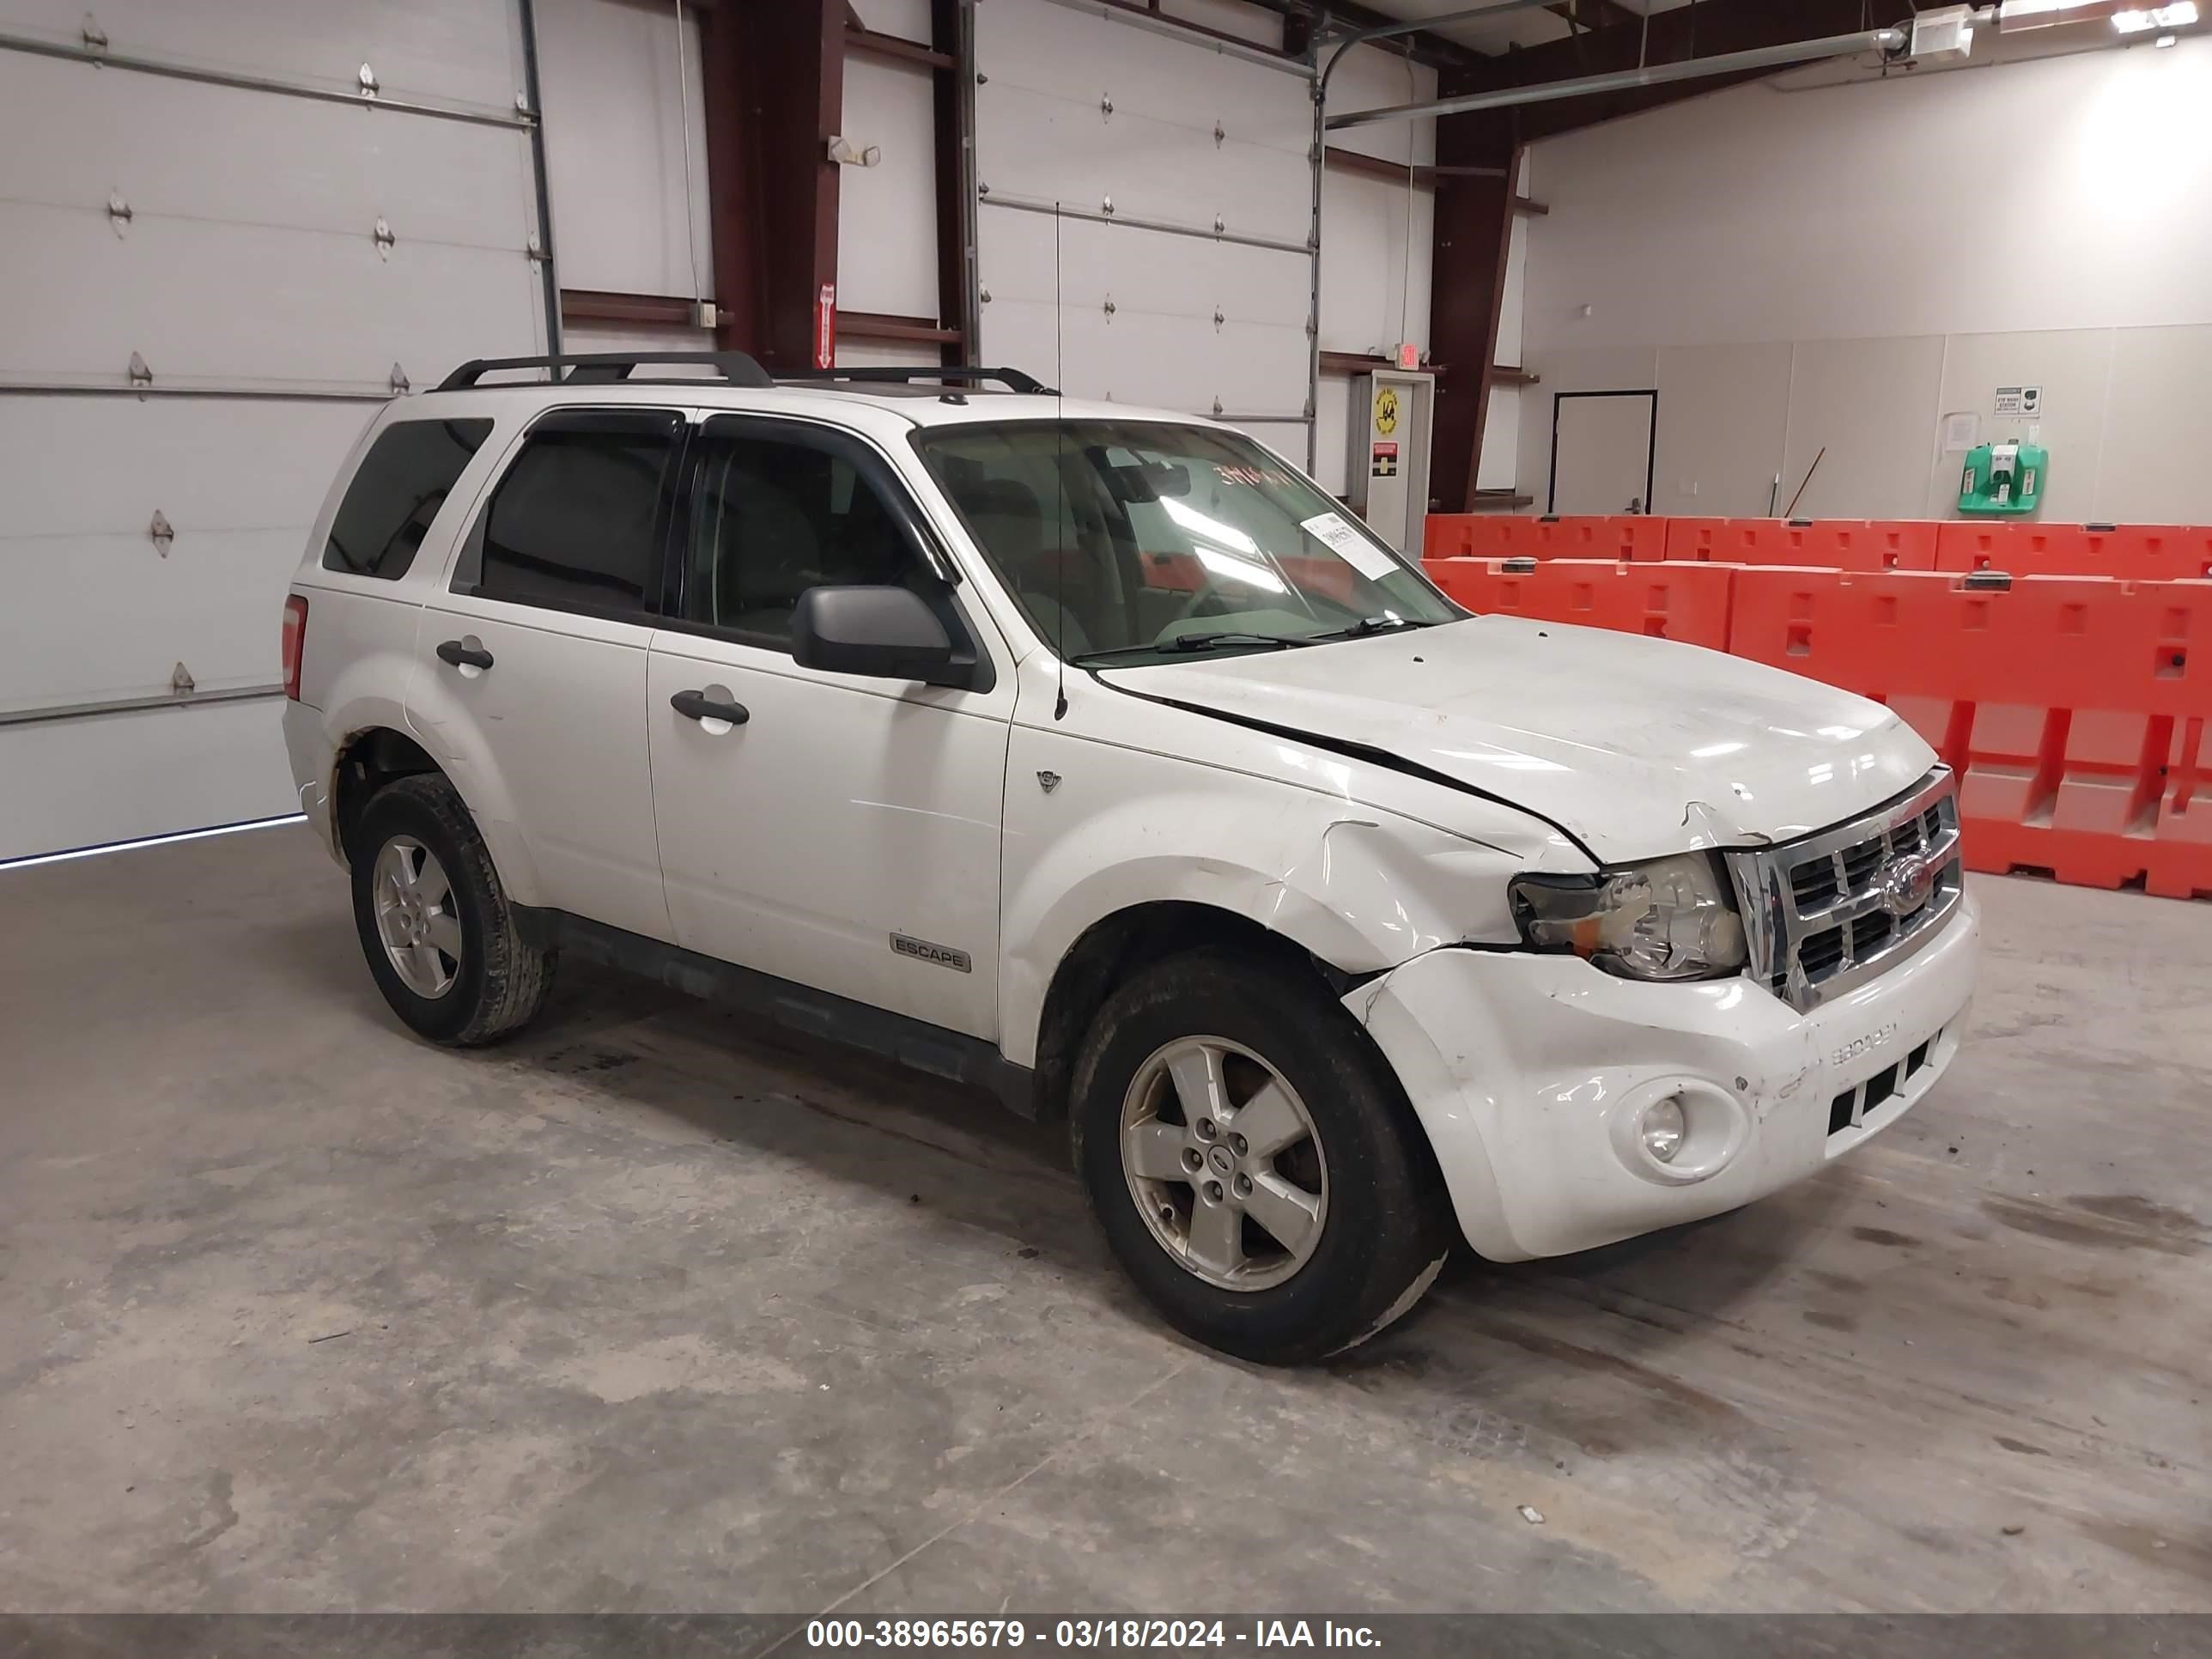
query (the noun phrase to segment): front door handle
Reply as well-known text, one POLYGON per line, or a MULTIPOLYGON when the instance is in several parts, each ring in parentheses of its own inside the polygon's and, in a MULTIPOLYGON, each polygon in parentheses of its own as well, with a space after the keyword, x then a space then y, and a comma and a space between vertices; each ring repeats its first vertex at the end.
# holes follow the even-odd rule
POLYGON ((457 667, 465 665, 489 671, 494 665, 493 654, 478 646, 461 640, 449 640, 440 643, 435 647, 436 655, 446 663, 457 667))
POLYGON ((676 692, 671 698, 671 705, 678 714, 695 720, 717 720, 734 726, 747 723, 750 713, 744 705, 727 698, 726 692, 720 697, 710 696, 706 690, 688 690, 676 692))

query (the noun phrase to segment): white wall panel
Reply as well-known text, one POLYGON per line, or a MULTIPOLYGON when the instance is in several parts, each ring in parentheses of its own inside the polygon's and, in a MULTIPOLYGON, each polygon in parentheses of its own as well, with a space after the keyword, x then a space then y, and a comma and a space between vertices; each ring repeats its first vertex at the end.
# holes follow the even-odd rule
MULTIPOLYGON (((525 353, 542 345, 539 273, 525 250, 536 226, 530 142, 524 130, 0 52, 0 711, 26 711, 164 694, 179 661, 202 693, 276 681, 283 595, 329 484, 398 364, 419 389, 466 357, 525 353), (134 352, 152 369, 153 396, 119 396, 134 352), (174 532, 165 556, 147 534, 157 510, 174 532), (284 397, 316 389, 369 394, 345 401, 284 397), (112 191, 131 208, 119 233, 107 210, 112 191), (176 398, 181 389, 264 395, 176 398), (379 249, 379 217, 396 240, 379 249)), ((0 725, 0 855, 25 854, 264 816, 293 805, 272 700, 0 725)), ((307 84, 348 86, 366 61, 391 99, 415 97, 511 113, 520 82, 512 0, 308 0, 286 6, 259 0, 102 0, 97 10, 112 52, 307 84)), ((75 42, 82 6, 0 0, 0 27, 75 42)))
POLYGON ((1537 395, 1516 386, 1492 386, 1475 482, 1478 489, 1514 488, 1518 471, 1524 400, 1534 402, 1537 395))
POLYGON ((878 166, 841 168, 839 188, 838 301, 841 308, 936 319, 939 310, 936 240, 933 73, 925 67, 848 53, 845 69, 843 134, 857 148, 876 147, 881 152, 878 166))
MULTIPOLYGON (((1437 96, 1437 72, 1381 47, 1352 47, 1329 79, 1328 109, 1330 114, 1428 100, 1437 96)), ((1409 160, 1425 164, 1434 162, 1435 120, 1427 119, 1378 123, 1337 130, 1328 137, 1330 146, 1401 163, 1409 160)))
MULTIPOLYGON (((1218 223, 1232 234, 1304 243, 1311 221, 1310 176, 1303 146, 1294 153, 1231 137, 1216 143, 1211 126, 1121 108, 1119 94, 1095 94, 1086 104, 994 79, 978 92, 976 118, 980 175, 988 193, 1102 212, 1109 200, 1116 214, 1203 228, 1218 223), (1099 99, 1113 94, 1117 106, 1110 118, 1100 113, 1099 99)), ((1188 46, 1146 36, 1162 49, 1188 51, 1188 46)))
POLYGON ((0 729, 0 859, 279 816, 299 811, 283 743, 280 702, 254 700, 125 713, 0 729))
MULTIPOLYGON (((1477 489, 1515 489, 1518 481, 1526 408, 1547 400, 1538 392, 1524 392, 1521 386, 1492 386, 1476 471, 1477 489)), ((1517 368, 1526 363, 1524 323, 1528 233, 1525 216, 1516 214, 1509 228, 1506 264, 1493 362, 1517 368)), ((1531 159, 1524 152, 1516 186, 1520 194, 1530 194, 1531 159)))
POLYGON ((1945 342, 1939 337, 1802 342, 1795 348, 1779 508, 1784 512, 1802 484, 1796 515, 1820 517, 1911 518, 1923 512, 1928 467, 1936 437, 1932 416, 1942 375, 1945 342))
POLYGON ((1518 399, 1520 426, 1514 482, 1516 491, 1532 496, 1534 512, 1544 512, 1553 444, 1551 431, 1555 393, 1564 392, 1651 389, 1656 384, 1656 353, 1649 349, 1622 348, 1596 350, 1547 352, 1539 360, 1532 354, 1529 366, 1539 369, 1542 378, 1540 386, 1524 389, 1518 399))
MULTIPOLYGON (((580 322, 563 325, 563 349, 576 354, 636 350, 669 352, 702 352, 717 349, 714 331, 673 325, 580 322)), ((714 369, 705 367, 697 371, 701 378, 720 378, 714 369)), ((678 367, 670 367, 668 374, 682 377, 687 372, 678 367)))
POLYGON ((181 660, 201 689, 270 684, 278 677, 277 621, 282 593, 301 555, 337 458, 347 453, 372 412, 363 403, 0 397, 0 497, 9 507, 0 525, 0 590, 12 615, 46 623, 9 632, 9 648, 0 654, 0 709, 161 693, 181 660), (165 556, 147 532, 157 511, 174 532, 165 556))
POLYGON ((687 7, 680 49, 673 3, 649 7, 629 0, 537 0, 548 168, 561 280, 566 288, 697 297, 714 295, 699 39, 696 12, 687 7))
POLYGON ((1925 445, 1932 463, 1923 503, 1912 509, 1916 516, 1948 516, 1955 508, 1962 456, 1940 453, 1939 411, 1975 411, 1984 438, 2033 436, 2058 459, 2045 471, 2042 515, 2046 520, 2082 521, 2096 519, 2100 453, 2104 447, 2114 358, 2114 331, 2100 329, 1953 335, 1946 343, 1936 410, 1923 411, 1925 445), (2040 385, 2044 411, 2033 423, 1995 417, 1994 398, 1998 385, 2040 385))
POLYGON ((978 175, 988 191, 979 210, 978 265, 984 304, 981 356, 1024 368, 1077 395, 1200 413, 1299 417, 1307 402, 1310 368, 1311 135, 1310 84, 1300 76, 1116 15, 1031 0, 983 0, 977 9, 978 175), (1098 214, 1110 198, 1116 219, 1139 218, 1295 244, 1288 251, 1021 210, 1006 201, 1056 202, 1098 214))
POLYGON ((2200 142, 2212 94, 2212 39, 2197 34, 2167 50, 2104 50, 2019 64, 1977 66, 1796 93, 1747 85, 1547 141, 1535 147, 1540 194, 1553 210, 1532 227, 1532 257, 1544 302, 1530 313, 1532 345, 1586 347, 2212 323, 2212 149, 2200 142), (2001 143, 2008 175, 2028 183, 2032 211, 1979 214, 1966 161, 2001 143))
POLYGON ((1762 516, 1787 501, 1773 501, 1775 476, 1784 471, 1784 444, 1790 417, 1793 349, 1786 342, 1759 344, 1668 348, 1658 352, 1656 382, 1659 393, 1653 512, 1667 515, 1762 516))
POLYGON ((344 106, 0 52, 0 106, 7 131, 24 141, 0 146, 0 201, 93 212, 102 231, 124 248, 147 224, 179 218, 327 234, 351 240, 374 262, 373 228, 381 216, 403 243, 427 241, 522 252, 535 220, 530 146, 525 131, 354 109, 344 106), (111 191, 121 196, 135 216, 119 240, 106 219, 111 191))
MULTIPOLYGON (((2101 447, 2094 518, 2112 522, 2124 519, 2149 523, 2212 521, 2212 489, 2207 489, 2205 389, 2212 385, 2212 325, 2117 331, 2114 340, 2108 417, 2101 447)), ((2072 459, 2055 454, 2053 471, 2072 459)))
POLYGON ((1301 423, 1245 422, 1237 423, 1239 428, 1266 446, 1299 471, 1304 471, 1307 428, 1301 423))
POLYGON ((1214 408, 1241 415, 1296 415, 1304 408, 1310 365, 1304 322, 1309 262, 1301 255, 1006 209, 985 208, 979 217, 979 266, 990 301, 983 307, 983 358, 1022 368, 1074 395, 1208 413, 1214 408))
MULTIPOLYGON (((1682 368, 1717 349, 1795 351, 1802 384, 1792 399, 1784 504, 1822 441, 1832 445, 1800 513, 1949 516, 1958 457, 1942 453, 1937 425, 1946 411, 1979 411, 1984 436, 2024 434, 1992 418, 1997 386, 2042 384, 2046 408, 2039 437, 2051 450, 2045 518, 2148 521, 2212 520, 2212 471, 2190 460, 2204 419, 2183 388, 2201 382, 2207 364, 2191 350, 2212 326, 2212 149, 2201 141, 2212 95, 2212 36, 2184 33, 2172 50, 2097 48, 2023 61, 1984 61, 2012 50, 1993 35, 1977 39, 1972 68, 1850 81, 1835 66, 1810 68, 1537 143, 1534 191, 1552 212, 1530 222, 1527 361, 1553 383, 1554 361, 1614 349, 1662 352, 1682 368), (1978 212, 1974 157, 1997 155, 2019 210, 1978 212)), ((1721 420, 1762 453, 1772 447, 1771 375, 1761 374, 1723 412, 1717 383, 1699 395, 1705 434, 1681 431, 1662 377, 1661 454, 1714 443, 1721 420)), ((1659 504, 1671 512, 1734 510, 1668 494, 1659 504)))
POLYGON ((936 346, 910 343, 839 339, 836 349, 836 366, 842 368, 878 367, 908 368, 934 368, 942 362, 936 346))
POLYGON ((1324 350, 1385 353, 1408 338, 1425 349, 1428 348, 1434 210, 1434 191, 1333 171, 1324 176, 1322 275, 1322 342, 1324 350))
POLYGON ((118 240, 103 212, 0 204, 0 289, 11 301, 0 308, 0 378, 119 385, 133 353, 141 354, 160 382, 286 388, 319 385, 381 386, 398 361, 416 385, 431 383, 469 356, 525 354, 541 343, 536 270, 518 252, 407 240, 382 259, 369 238, 185 219, 140 220, 118 240))
POLYGON ((875 32, 891 34, 915 41, 927 41, 930 36, 931 21, 929 0, 853 0, 854 7, 864 25, 875 32))
POLYGON ((179 534, 167 557, 157 556, 143 532, 11 539, 0 545, 0 574, 10 605, 41 623, 15 633, 0 661, 0 706, 13 709, 161 694, 169 690, 173 664, 182 661, 200 690, 270 684, 277 679, 279 625, 284 591, 307 539, 303 527, 179 534))
MULTIPOLYGON (((157 509, 184 534, 296 526, 302 541, 329 489, 331 471, 376 412, 376 404, 353 401, 279 401, 76 396, 0 398, 0 559, 13 557, 15 540, 88 534, 142 536, 157 509)), ((148 561, 157 558, 150 543, 143 543, 148 561)))
POLYGON ((1303 79, 1188 37, 1170 35, 1104 10, 1078 9, 1050 0, 977 0, 977 64, 994 85, 1018 85, 1059 97, 1097 116, 1097 100, 1110 91, 1118 112, 1145 114, 1206 131, 1220 120, 1232 136, 1303 153, 1310 137, 1311 107, 1303 79))
POLYGON ((1316 458, 1312 476, 1329 494, 1341 499, 1349 494, 1349 448, 1355 393, 1353 376, 1324 373, 1320 380, 1315 432, 1316 458))
POLYGON ((1206 228, 1218 220, 1233 233, 1304 243, 1310 228, 1311 106, 1303 79, 1191 40, 1175 39, 1120 19, 1034 0, 987 0, 977 7, 977 152, 980 179, 991 193, 1099 210, 1109 197, 1117 213, 1206 228))
MULTIPOLYGON (((108 39, 110 52, 356 92, 360 66, 370 64, 386 97, 447 101, 509 112, 524 84, 519 33, 510 0, 97 0, 90 8, 108 39)), ((0 0, 0 28, 78 46, 88 9, 86 0, 0 0)))

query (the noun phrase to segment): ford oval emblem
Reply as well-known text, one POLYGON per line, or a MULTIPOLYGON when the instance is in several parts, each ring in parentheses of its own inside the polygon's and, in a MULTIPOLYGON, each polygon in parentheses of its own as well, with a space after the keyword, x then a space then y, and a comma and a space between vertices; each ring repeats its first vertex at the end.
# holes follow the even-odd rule
POLYGON ((1893 916, 1902 919, 1920 911, 1933 894, 1937 875, 1937 866, 1925 856, 1912 854, 1894 858, 1883 866, 1877 875, 1875 885, 1884 908, 1893 916))

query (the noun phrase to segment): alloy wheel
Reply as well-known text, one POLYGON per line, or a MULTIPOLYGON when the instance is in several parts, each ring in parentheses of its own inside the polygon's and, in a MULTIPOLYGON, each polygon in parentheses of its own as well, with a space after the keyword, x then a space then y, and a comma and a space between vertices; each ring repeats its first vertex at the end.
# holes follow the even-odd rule
POLYGON ((434 854, 413 837, 397 836, 386 842, 378 854, 371 884, 378 935, 394 970, 409 990, 427 1000, 435 1000, 450 991, 459 973, 464 948, 461 924, 455 910, 450 879, 434 854))
POLYGON ((1122 1164, 1130 1194, 1156 1241, 1189 1273, 1211 1285, 1241 1291, 1262 1290, 1285 1281, 1306 1264, 1317 1248, 1327 1217, 1328 1174, 1319 1133, 1299 1094, 1272 1064, 1249 1048, 1217 1036, 1180 1038, 1158 1048, 1138 1070, 1125 1097, 1119 1131, 1122 1164))

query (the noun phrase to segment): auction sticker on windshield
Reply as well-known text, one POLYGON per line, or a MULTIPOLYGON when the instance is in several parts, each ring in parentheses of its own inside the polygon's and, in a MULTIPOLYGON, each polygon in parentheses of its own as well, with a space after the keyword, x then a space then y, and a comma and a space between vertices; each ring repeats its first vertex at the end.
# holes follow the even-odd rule
POLYGON ((1398 568, 1396 562, 1363 536, 1339 514, 1332 510, 1300 522, 1300 528, 1334 550, 1364 576, 1374 580, 1382 579, 1398 568))

